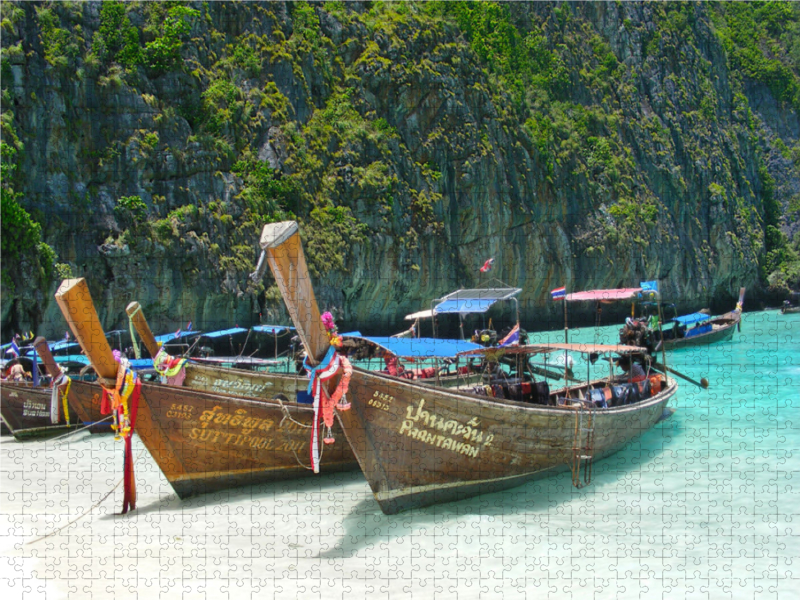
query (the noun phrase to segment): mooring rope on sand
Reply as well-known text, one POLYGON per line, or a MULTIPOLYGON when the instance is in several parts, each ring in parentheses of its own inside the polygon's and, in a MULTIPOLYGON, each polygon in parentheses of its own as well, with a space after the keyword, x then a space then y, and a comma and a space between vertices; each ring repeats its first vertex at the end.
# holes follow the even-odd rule
POLYGON ((77 427, 73 430, 46 441, 61 444, 64 443, 59 441, 79 433, 83 432, 92 427, 103 423, 112 419, 113 415, 109 415, 109 416, 99 421, 94 422, 87 424, 85 424, 81 427, 77 427))
MULTIPOLYGON (((51 532, 43 536, 28 542, 24 545, 31 545, 48 538, 60 532, 78 521, 90 513, 110 496, 123 482, 125 477, 123 476, 111 490, 110 490, 97 502, 81 514, 66 524, 51 532)), ((138 462, 139 458, 144 454, 145 448, 142 449, 134 462, 138 462)))

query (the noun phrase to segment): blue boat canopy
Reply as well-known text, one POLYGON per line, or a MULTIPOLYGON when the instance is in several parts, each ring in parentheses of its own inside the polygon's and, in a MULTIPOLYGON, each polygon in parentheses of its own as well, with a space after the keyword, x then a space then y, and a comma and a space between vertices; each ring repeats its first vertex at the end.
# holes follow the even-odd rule
POLYGON ((512 299, 521 292, 521 288, 490 288, 462 289, 451 293, 440 299, 433 309, 433 314, 454 313, 466 314, 471 313, 484 313, 494 304, 499 301, 512 299))
MULTIPOLYGON (((56 356, 53 357, 56 363, 59 364, 78 363, 84 365, 89 365, 90 363, 89 359, 85 355, 75 354, 70 355, 56 356)), ((37 363, 42 364, 41 358, 37 358, 37 363)))
POLYGON ((357 336, 349 336, 354 338, 366 340, 401 358, 408 359, 443 358, 455 356, 459 353, 482 348, 482 346, 466 341, 429 338, 404 338, 357 336))
POLYGON ((202 337, 213 338, 217 338, 227 336, 235 335, 249 331, 244 328, 238 327, 223 330, 204 333, 203 332, 202 337))
POLYGON ((711 318, 709 315, 702 313, 693 313, 691 314, 673 318, 672 321, 676 322, 682 325, 686 326, 705 321, 711 318))
POLYGON ((177 336, 173 333, 169 333, 160 335, 154 337, 157 343, 167 343, 174 342, 182 338, 188 338, 200 335, 203 332, 199 331, 188 331, 186 332, 179 332, 177 336))
POLYGON ((434 309, 434 314, 453 313, 481 313, 485 312, 496 302, 495 300, 475 299, 465 299, 448 300, 440 303, 434 309))
POLYGON ((48 342, 48 345, 51 351, 62 351, 70 349, 79 347, 79 343, 72 341, 62 340, 57 342, 48 342))
MULTIPOLYGON (((80 354, 71 354, 69 355, 61 355, 53 356, 54 361, 58 364, 74 364, 89 365, 90 363, 89 359, 84 355, 80 354)), ((36 360, 38 365, 42 365, 43 363, 37 353, 36 360)), ((25 357, 32 360, 32 356, 25 357)))
MULTIPOLYGON (((52 352, 56 352, 76 349, 80 348, 79 343, 73 341, 61 340, 62 341, 54 342, 48 341, 47 343, 49 348, 52 352)), ((32 356, 36 354, 36 350, 32 348, 24 352, 26 356, 32 356)))
POLYGON ((135 371, 142 370, 146 370, 153 369, 153 360, 149 358, 145 359, 130 359, 129 361, 131 368, 135 371))
POLYGON ((285 331, 293 331, 296 329, 294 327, 281 325, 258 325, 252 327, 252 330, 260 333, 264 333, 276 335, 283 333, 285 331))
MULTIPOLYGON (((79 354, 72 354, 68 355, 64 355, 54 356, 53 358, 57 365, 73 365, 78 364, 86 366, 90 364, 90 360, 85 355, 79 354)), ((153 360, 148 358, 146 359, 133 359, 129 360, 132 370, 153 369, 153 360)), ((37 356, 37 364, 41 365, 43 364, 41 358, 37 356)))

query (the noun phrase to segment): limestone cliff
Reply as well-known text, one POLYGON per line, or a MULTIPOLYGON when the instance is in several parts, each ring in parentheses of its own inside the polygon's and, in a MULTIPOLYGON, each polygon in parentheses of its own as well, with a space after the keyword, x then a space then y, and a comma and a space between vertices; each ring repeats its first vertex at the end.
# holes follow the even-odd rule
POLYGON ((257 259, 257 237, 264 222, 292 218, 300 221, 320 303, 336 312, 342 327, 374 331, 398 328, 403 314, 428 307, 433 297, 482 282, 478 267, 493 256, 496 268, 489 274, 521 288, 522 320, 531 328, 558 324, 560 308, 548 303, 550 289, 565 284, 569 290, 633 285, 644 279, 659 279, 664 296, 688 308, 730 308, 741 285, 754 303, 798 280, 795 234, 800 200, 797 9, 669 3, 231 3, 3 2, 2 9, 3 161, 14 169, 4 173, 4 237, 9 194, 42 228, 41 239, 57 253, 56 266, 43 243, 10 260, 4 243, 2 329, 36 329, 53 336, 65 328, 51 296, 61 275, 87 276, 106 328, 123 325, 125 304, 138 299, 158 331, 191 321, 205 328, 288 318, 270 278, 255 286, 247 278, 257 259), (745 19, 756 19, 763 65, 736 33, 745 19))

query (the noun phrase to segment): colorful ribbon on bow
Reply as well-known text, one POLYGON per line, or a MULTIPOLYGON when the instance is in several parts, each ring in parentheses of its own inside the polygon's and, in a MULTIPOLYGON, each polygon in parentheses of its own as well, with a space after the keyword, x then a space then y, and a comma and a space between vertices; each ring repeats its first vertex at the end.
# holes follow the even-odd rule
POLYGON ((310 459, 314 473, 319 473, 320 450, 319 443, 320 414, 321 412, 326 431, 323 441, 326 445, 335 443, 332 431, 335 416, 334 409, 345 411, 350 409, 350 404, 346 402, 346 395, 353 370, 350 362, 345 356, 337 354, 336 348, 342 346, 342 338, 338 334, 334 320, 330 312, 326 312, 321 315, 321 320, 327 332, 330 344, 328 351, 319 365, 311 366, 306 356, 303 365, 309 377, 308 393, 313 397, 314 413, 310 445, 310 459), (329 394, 326 383, 337 375, 343 369, 343 375, 332 395, 329 394))
POLYGON ((65 373, 61 372, 58 377, 54 379, 52 383, 51 400, 51 423, 58 423, 58 397, 61 386, 66 386, 62 395, 62 404, 63 412, 67 425, 70 426, 70 419, 68 407, 68 396, 71 386, 72 380, 65 373))
POLYGON ((187 358, 174 357, 170 355, 161 347, 153 362, 154 368, 161 377, 161 382, 170 385, 181 386, 185 379, 185 365, 188 360, 187 358))
MULTIPOLYGON (((319 365, 310 367, 307 356, 304 360, 303 366, 307 373, 310 380, 308 389, 308 393, 313 397, 314 414, 311 433, 310 452, 311 465, 314 473, 319 473, 319 461, 320 457, 319 446, 319 434, 320 414, 324 396, 326 405, 331 402, 324 384, 337 375, 340 367, 340 358, 334 346, 330 346, 328 351, 319 365)), ((333 439, 329 429, 333 425, 332 418, 329 426, 326 422, 329 432, 325 439, 333 439)))
POLYGON ((135 427, 138 404, 141 388, 141 382, 129 365, 127 360, 121 359, 118 367, 116 381, 114 387, 110 388, 101 382, 103 390, 103 397, 100 410, 104 414, 112 413, 114 421, 112 427, 116 433, 116 440, 122 438, 124 442, 124 493, 122 514, 135 509, 136 501, 136 491, 131 443, 133 431, 135 427))

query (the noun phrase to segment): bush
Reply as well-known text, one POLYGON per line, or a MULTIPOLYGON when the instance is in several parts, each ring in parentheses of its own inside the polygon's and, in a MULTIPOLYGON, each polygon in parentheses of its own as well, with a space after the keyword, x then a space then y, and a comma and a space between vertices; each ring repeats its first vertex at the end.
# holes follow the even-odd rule
POLYGON ((244 180, 245 184, 242 195, 251 211, 260 219, 269 222, 293 217, 293 212, 297 210, 296 198, 299 191, 295 181, 283 177, 278 169, 273 170, 267 163, 259 161, 240 161, 235 163, 232 170, 244 180))
POLYGON ((127 197, 122 197, 117 200, 117 205, 114 209, 115 215, 123 227, 135 227, 142 223, 146 217, 148 209, 144 201, 139 196, 129 196, 127 197))
POLYGON ((131 67, 142 62, 142 57, 138 30, 132 26, 126 12, 126 7, 124 3, 116 1, 106 1, 102 3, 100 17, 100 27, 93 37, 92 47, 99 60, 106 64, 116 62, 125 67, 131 67))
POLYGON ((158 34, 155 40, 146 44, 144 54, 145 64, 156 76, 170 71, 181 62, 182 39, 191 32, 191 20, 201 14, 197 10, 182 6, 176 6, 169 9, 167 14, 160 26, 157 26, 158 34))
POLYGON ((45 60, 50 64, 56 67, 63 68, 67 67, 71 59, 75 59, 80 53, 80 46, 76 37, 68 30, 60 27, 60 19, 54 8, 45 7, 35 9, 41 32, 40 37, 44 53, 45 60))

